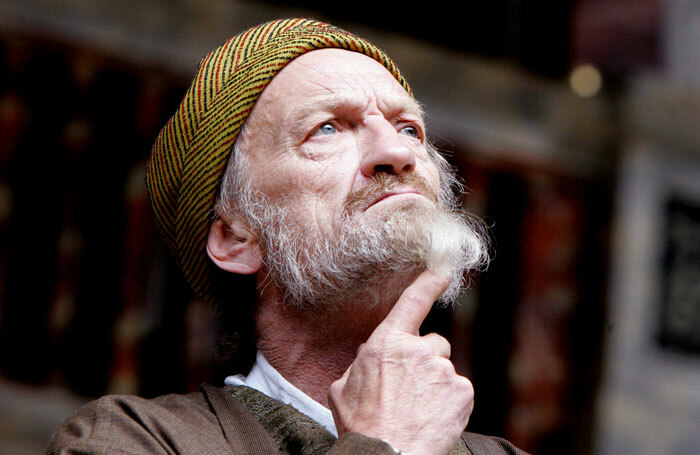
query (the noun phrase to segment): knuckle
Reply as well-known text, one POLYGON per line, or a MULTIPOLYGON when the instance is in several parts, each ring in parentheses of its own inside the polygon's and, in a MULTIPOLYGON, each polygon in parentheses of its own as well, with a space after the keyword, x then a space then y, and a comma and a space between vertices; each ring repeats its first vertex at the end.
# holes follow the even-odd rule
POLYGON ((473 398, 474 394, 474 389, 472 384, 470 380, 463 376, 457 376, 455 380, 455 386, 459 393, 473 398))
POLYGON ((450 351, 451 349, 451 345, 448 340, 443 337, 439 335, 436 335, 436 339, 442 351, 450 351))
POLYGON ((432 359, 435 355, 434 351, 430 344, 425 342, 419 342, 413 347, 412 352, 413 356, 418 359, 424 361, 430 359, 432 359))
POLYGON ((436 333, 431 333, 422 337, 434 347, 435 352, 441 355, 449 354, 451 351, 451 346, 448 340, 442 336, 436 333))
POLYGON ((381 357, 383 341, 379 340, 374 340, 371 342, 367 342, 360 345, 357 351, 357 358, 368 359, 376 359, 381 357))
POLYGON ((407 355, 406 346, 394 339, 387 338, 383 338, 367 344, 363 348, 362 356, 360 364, 366 367, 379 365, 392 360, 405 359, 407 355))
POLYGON ((441 336, 440 335, 439 339, 445 349, 450 350, 451 350, 451 345, 449 341, 445 338, 441 336))
POLYGON ((445 358, 436 358, 437 366, 437 370, 439 374, 443 377, 449 377, 456 376, 456 372, 454 366, 450 360, 445 358))
POLYGON ((448 340, 444 337, 441 335, 437 333, 432 333, 431 336, 432 334, 435 338, 437 340, 442 343, 447 344, 449 344, 448 340))
POLYGON ((421 293, 412 290, 411 292, 406 293, 403 297, 404 301, 409 305, 406 306, 417 307, 422 307, 427 304, 427 300, 421 293))
POLYGON ((446 338, 445 338, 439 334, 434 332, 431 332, 431 333, 424 335, 423 338, 429 339, 436 343, 441 343, 441 344, 445 343, 449 344, 449 343, 446 338))

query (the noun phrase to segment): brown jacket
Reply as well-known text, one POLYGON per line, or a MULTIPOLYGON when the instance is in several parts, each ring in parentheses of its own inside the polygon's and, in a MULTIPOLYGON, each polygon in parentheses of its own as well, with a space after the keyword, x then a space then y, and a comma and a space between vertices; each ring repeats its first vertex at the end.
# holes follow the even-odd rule
MULTIPOLYGON (((162 454, 179 455, 268 454, 341 455, 345 454, 394 455, 393 449, 385 442, 356 433, 345 433, 337 439, 313 421, 291 407, 245 387, 221 388, 204 385, 198 392, 187 395, 168 395, 149 400, 132 396, 107 396, 86 405, 56 430, 48 445, 47 455, 82 454, 147 455, 162 454)), ((505 440, 466 433, 451 454, 496 454, 524 454, 505 440)))

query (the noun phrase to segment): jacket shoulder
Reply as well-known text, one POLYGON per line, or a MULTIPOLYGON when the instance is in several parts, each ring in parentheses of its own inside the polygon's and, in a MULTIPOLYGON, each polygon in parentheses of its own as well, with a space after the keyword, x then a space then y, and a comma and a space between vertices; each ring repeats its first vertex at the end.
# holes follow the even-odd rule
POLYGON ((224 453, 228 447, 217 418, 202 393, 199 392, 187 395, 167 395, 153 399, 148 399, 132 396, 106 396, 87 404, 66 420, 55 432, 48 444, 47 454, 69 454, 73 453, 90 454, 176 454, 183 455, 204 449, 208 453, 224 453))

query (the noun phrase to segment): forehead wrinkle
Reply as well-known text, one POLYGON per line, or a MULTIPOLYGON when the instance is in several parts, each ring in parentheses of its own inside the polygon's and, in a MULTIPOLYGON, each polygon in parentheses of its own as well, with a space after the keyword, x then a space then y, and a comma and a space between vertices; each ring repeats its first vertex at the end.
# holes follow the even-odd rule
MULTIPOLYGON (((309 102, 297 108, 292 118, 292 124, 298 127, 315 114, 332 113, 342 109, 347 109, 355 111, 361 111, 367 108, 371 103, 371 99, 360 97, 349 91, 343 90, 311 98, 309 102)), ((377 108, 388 117, 404 114, 412 115, 423 121, 423 110, 419 103, 406 94, 398 93, 392 91, 377 96, 375 88, 374 97, 378 104, 377 108)))
POLYGON ((293 124, 297 124, 301 123, 306 119, 317 113, 331 113, 336 111, 340 108, 350 107, 352 109, 360 109, 364 107, 364 103, 343 92, 332 92, 325 95, 312 97, 310 101, 297 109, 292 120, 293 124))

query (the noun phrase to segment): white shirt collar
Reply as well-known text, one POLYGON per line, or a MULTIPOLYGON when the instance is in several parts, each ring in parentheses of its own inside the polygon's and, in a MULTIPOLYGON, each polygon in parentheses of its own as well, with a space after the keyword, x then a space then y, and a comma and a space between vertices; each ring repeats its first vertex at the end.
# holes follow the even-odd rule
POLYGON ((257 390, 266 395, 290 405, 317 422, 337 437, 337 431, 331 411, 310 397, 290 383, 275 369, 270 365, 260 351, 258 350, 255 363, 247 376, 240 375, 228 376, 224 381, 226 385, 244 385, 257 390))

